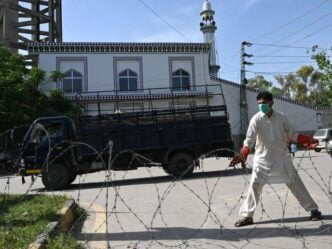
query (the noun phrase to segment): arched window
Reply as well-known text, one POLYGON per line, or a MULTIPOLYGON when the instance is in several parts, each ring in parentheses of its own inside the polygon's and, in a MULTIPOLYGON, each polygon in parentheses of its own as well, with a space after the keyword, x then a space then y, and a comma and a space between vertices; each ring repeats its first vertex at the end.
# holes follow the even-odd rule
POLYGON ((62 88, 63 92, 68 93, 80 93, 82 92, 83 80, 83 75, 79 72, 73 69, 71 69, 69 70, 63 74, 62 84, 62 88))
POLYGON ((129 69, 125 69, 125 70, 121 72, 118 74, 119 86, 119 90, 122 91, 137 91, 138 89, 138 74, 135 72, 129 69))
POLYGON ((172 73, 172 89, 176 91, 181 91, 190 90, 190 74, 184 70, 182 69, 180 69, 172 73))

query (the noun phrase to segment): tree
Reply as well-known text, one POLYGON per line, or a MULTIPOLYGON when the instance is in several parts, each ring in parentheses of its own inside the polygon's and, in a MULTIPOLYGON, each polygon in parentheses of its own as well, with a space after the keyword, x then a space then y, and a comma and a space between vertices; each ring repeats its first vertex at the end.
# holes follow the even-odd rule
POLYGON ((285 94, 284 93, 282 89, 275 86, 274 85, 271 89, 271 93, 275 96, 281 97, 285 94))
POLYGON ((281 89, 283 96, 291 98, 290 97, 290 86, 288 82, 286 80, 285 76, 280 75, 276 75, 275 77, 276 81, 280 84, 281 88, 281 89))
POLYGON ((311 76, 314 71, 314 70, 313 66, 309 65, 305 65, 303 66, 297 70, 297 74, 307 86, 308 83, 308 80, 310 76, 311 76))
POLYGON ((36 90, 38 93, 39 89, 39 86, 41 82, 45 79, 45 75, 46 75, 44 71, 37 67, 32 67, 30 71, 29 70, 28 80, 36 90))
POLYGON ((314 46, 312 50, 314 54, 313 55, 312 57, 316 62, 320 71, 320 79, 322 83, 322 87, 321 85, 322 91, 321 90, 322 95, 320 97, 321 101, 320 102, 321 105, 331 105, 332 103, 332 64, 330 60, 327 55, 326 51, 322 51, 317 53, 316 52, 318 48, 317 46, 314 46))
POLYGON ((283 92, 283 96, 290 98, 294 97, 293 91, 294 87, 294 84, 297 82, 296 75, 292 73, 289 74, 285 76, 281 75, 279 75, 275 76, 275 78, 280 85, 283 92))
POLYGON ((268 81, 262 75, 258 75, 253 78, 249 79, 248 82, 247 86, 257 90, 270 90, 268 89, 272 86, 272 82, 268 81))
POLYGON ((72 115, 78 111, 78 109, 66 99, 61 92, 53 93, 49 97, 39 91, 39 86, 42 80, 45 79, 45 72, 38 68, 26 69, 23 58, 24 57, 14 54, 4 47, 0 45, 0 132, 5 130, 22 124, 26 124, 41 116, 60 115, 72 115))
POLYGON ((305 65, 303 66, 296 71, 297 75, 302 81, 306 86, 308 90, 308 96, 312 94, 314 92, 321 92, 323 89, 321 78, 322 77, 322 73, 314 69, 315 68, 311 65, 305 65))
POLYGON ((297 70, 296 73, 290 73, 284 76, 276 76, 275 78, 281 86, 283 92, 283 96, 308 104, 312 105, 316 105, 320 102, 315 98, 319 98, 319 94, 322 90, 321 72, 315 70, 313 66, 309 65, 304 65, 297 70))
POLYGON ((49 79, 57 84, 59 81, 63 79, 63 73, 61 71, 57 70, 53 71, 52 71, 49 77, 49 79))

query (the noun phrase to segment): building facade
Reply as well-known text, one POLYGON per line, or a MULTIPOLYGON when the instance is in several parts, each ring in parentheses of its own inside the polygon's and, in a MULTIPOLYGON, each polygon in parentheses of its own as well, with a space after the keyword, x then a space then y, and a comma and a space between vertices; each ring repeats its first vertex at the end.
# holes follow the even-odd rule
MULTIPOLYGON (((200 26, 203 36, 204 43, 86 43, 82 42, 70 43, 31 43, 28 47, 29 55, 38 56, 38 66, 49 75, 53 71, 60 71, 63 75, 62 79, 56 82, 47 80, 41 84, 41 90, 46 93, 56 89, 64 92, 68 99, 82 103, 85 114, 90 115, 131 111, 150 110, 207 105, 227 105, 227 112, 221 115, 228 115, 233 137, 236 144, 241 145, 240 132, 240 84, 218 78, 219 65, 217 65, 214 34, 217 28, 214 18, 214 12, 209 1, 205 0, 201 14, 202 20, 200 26)), ((297 131, 311 133, 319 127, 319 112, 314 108, 283 98, 275 98, 274 108, 288 116, 297 131)), ((259 110, 256 101, 257 91, 247 88, 248 115, 249 119, 259 110)))
POLYGON ((84 104, 84 113, 92 115, 103 113, 112 113, 119 111, 167 108, 175 106, 205 105, 208 100, 210 104, 217 100, 221 106, 225 104, 221 96, 216 100, 215 95, 222 92, 220 87, 210 86, 210 43, 204 43, 31 43, 28 48, 30 54, 37 55, 40 68, 50 75, 52 71, 60 71, 64 77, 56 83, 46 79, 41 85, 41 90, 46 93, 52 90, 60 90, 70 99, 79 101, 84 104), (206 93, 211 97, 206 101, 206 93))

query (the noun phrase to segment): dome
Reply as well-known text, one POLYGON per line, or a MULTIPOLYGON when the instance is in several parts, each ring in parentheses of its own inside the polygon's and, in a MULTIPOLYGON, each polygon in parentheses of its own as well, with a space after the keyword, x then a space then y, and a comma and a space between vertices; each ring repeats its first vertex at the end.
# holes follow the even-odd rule
POLYGON ((206 1, 203 3, 203 11, 212 11, 212 7, 210 2, 208 0, 204 0, 206 1))

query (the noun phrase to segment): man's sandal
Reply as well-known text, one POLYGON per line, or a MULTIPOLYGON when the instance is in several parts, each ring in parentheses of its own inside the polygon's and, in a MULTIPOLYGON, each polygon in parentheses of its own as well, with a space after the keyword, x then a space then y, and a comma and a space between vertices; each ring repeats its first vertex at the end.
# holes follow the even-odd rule
POLYGON ((310 220, 312 221, 316 221, 321 220, 321 212, 317 210, 312 210, 311 213, 310 220))
POLYGON ((254 224, 253 223, 253 218, 251 217, 246 217, 244 218, 239 220, 235 223, 235 227, 240 227, 250 225, 254 224))

